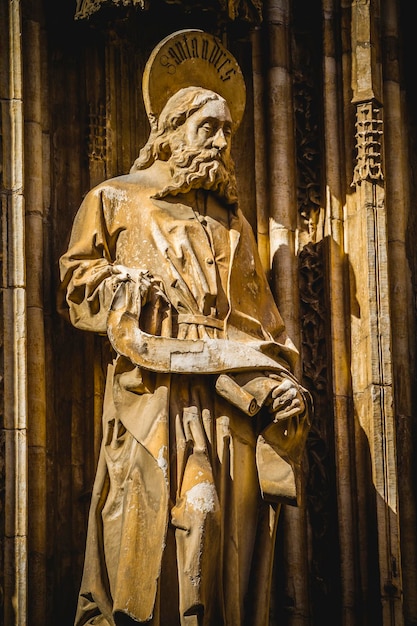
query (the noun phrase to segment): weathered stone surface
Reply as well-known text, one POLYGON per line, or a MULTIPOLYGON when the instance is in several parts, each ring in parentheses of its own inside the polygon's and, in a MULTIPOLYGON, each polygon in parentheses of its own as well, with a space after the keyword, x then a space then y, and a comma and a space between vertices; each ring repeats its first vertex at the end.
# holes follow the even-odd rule
MULTIPOLYGON (((292 373, 297 353, 286 332, 266 280, 250 226, 237 206, 238 194, 230 153, 232 133, 240 121, 245 85, 238 81, 232 91, 221 84, 233 76, 208 73, 206 55, 196 53, 210 39, 188 30, 179 36, 195 43, 189 87, 181 80, 175 93, 177 74, 173 71, 170 85, 159 94, 161 63, 169 54, 169 42, 157 47, 144 72, 144 96, 152 131, 129 175, 107 180, 88 193, 76 216, 67 253, 60 260, 63 295, 72 323, 79 329, 107 334, 117 356, 108 372, 103 412, 104 437, 92 500, 86 552, 76 623, 82 624, 88 616, 128 615, 135 620, 162 624, 188 624, 190 615, 209 624, 266 624, 270 581, 270 567, 273 557, 271 530, 258 522, 259 511, 267 512, 271 504, 301 502, 302 478, 300 467, 310 423, 311 401, 292 373), (167 587, 178 591, 178 604, 165 594, 167 587), (257 608, 246 606, 248 593, 257 598, 257 608), (234 121, 227 101, 217 91, 233 98, 234 121), (175 547, 176 559, 166 560, 175 547)), ((238 72, 218 41, 219 56, 238 72)), ((172 47, 179 38, 173 34, 172 47)))
MULTIPOLYGON (((281 507, 269 624, 333 623, 417 623, 416 457, 417 437, 415 415, 417 254, 415 213, 417 136, 415 71, 416 43, 412 2, 368 0, 272 0, 264 4, 264 22, 257 22, 256 2, 210 3, 151 1, 145 10, 131 4, 100 3, 89 19, 73 20, 77 3, 16 0, 0 2, 0 55, 2 255, 2 325, 4 332, 4 440, 4 493, 1 524, 8 514, 8 536, 4 536, 4 624, 72 625, 82 571, 88 510, 102 437, 102 407, 107 367, 116 355, 107 338, 73 328, 57 315, 58 260, 65 250, 74 215, 88 190, 106 179, 126 173, 148 135, 149 126, 141 94, 141 80, 146 60, 156 43, 172 31, 192 26, 219 36, 240 62, 247 88, 247 107, 232 146, 243 213, 255 232, 263 266, 288 329, 301 353, 297 374, 312 391, 317 409, 304 460, 308 470, 307 507, 281 507), (19 534, 9 525, 19 519, 19 534)), ((265 546, 275 542, 275 518, 271 511, 263 517, 265 546)), ((250 598, 255 611, 267 617, 264 597, 250 598)), ((262 580, 272 564, 266 560, 256 574, 262 580)))

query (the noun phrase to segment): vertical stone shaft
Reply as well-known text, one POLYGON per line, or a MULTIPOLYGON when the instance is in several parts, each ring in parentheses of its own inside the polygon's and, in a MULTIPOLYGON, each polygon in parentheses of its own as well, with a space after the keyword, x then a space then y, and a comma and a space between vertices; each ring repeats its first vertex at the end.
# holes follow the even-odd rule
POLYGON ((352 416, 350 406, 350 395, 351 391, 348 358, 349 351, 347 331, 348 327, 346 282, 347 277, 344 244, 344 202, 345 188, 342 161, 343 139, 341 121, 340 77, 336 49, 336 8, 333 0, 323 0, 323 28, 324 32, 323 53, 325 166, 326 174, 326 202, 325 235, 327 240, 329 293, 330 313, 331 354, 336 465, 338 489, 338 509, 342 605, 341 610, 342 624, 356 626, 354 609, 356 600, 355 581, 355 536, 353 518, 352 476, 354 471, 351 446, 352 436, 352 416))
MULTIPOLYGON (((393 353, 389 279, 388 239, 386 201, 382 165, 382 152, 384 136, 382 100, 382 76, 379 51, 379 0, 352 3, 352 28, 353 102, 356 106, 357 162, 354 175, 354 186, 356 191, 354 211, 349 219, 348 249, 357 287, 355 295, 360 313, 352 323, 352 377, 354 408, 361 428, 366 438, 371 467, 373 492, 368 495, 375 500, 377 535, 377 548, 382 624, 391 626, 403 624, 401 597, 402 591, 398 512, 396 438, 392 370, 392 357, 393 353)), ((396 211, 396 219, 400 219, 401 211, 396 211)))
POLYGON ((4 623, 10 626, 26 626, 27 622, 27 423, 26 302, 24 202, 23 189, 23 105, 21 23, 21 3, 17 1, 3 2, 0 9, 0 36, 8 53, 3 56, 0 68, 0 94, 3 144, 3 183, 0 192, 2 211, 2 241, 3 271, 1 287, 3 300, 4 346, 4 401, 5 473, 6 477, 5 492, 4 623))
POLYGON ((26 240, 25 251, 27 274, 27 314, 28 348, 27 357, 28 379, 28 431, 29 493, 28 504, 30 513, 29 520, 29 610, 32 623, 39 624, 46 622, 46 538, 47 532, 46 499, 46 386, 43 287, 44 270, 43 265, 43 166, 42 103, 41 28, 34 3, 23 20, 23 30, 25 37, 24 60, 24 121, 25 173, 25 206, 26 240))
MULTIPOLYGON (((355 534, 351 541, 356 542, 355 559, 357 605, 362 613, 363 624, 375 618, 370 600, 373 595, 370 587, 369 560, 369 480, 368 465, 365 461, 370 454, 359 422, 352 411, 353 428, 351 444, 351 452, 355 459, 352 477, 354 506, 355 534)), ((356 212, 356 201, 355 194, 350 193, 352 178, 352 156, 355 146, 355 121, 352 112, 352 38, 351 34, 352 24, 352 0, 341 0, 341 31, 342 53, 343 99, 344 125, 344 146, 345 182, 348 192, 345 197, 346 206, 345 211, 345 241, 347 241, 350 230, 350 216, 356 212)), ((357 324, 357 317, 355 309, 356 297, 356 284, 354 280, 351 289, 352 304, 350 324, 352 335, 357 324)), ((354 352, 354 362, 358 356, 354 352)))
POLYGON ((410 267, 407 259, 406 240, 410 207, 408 183, 409 158, 407 152, 407 133, 404 124, 406 119, 400 86, 398 27, 397 4, 393 2, 383 4, 382 29, 384 72, 384 163, 387 183, 385 188, 387 211, 389 278, 391 307, 392 346, 395 410, 398 448, 401 452, 398 456, 398 474, 401 478, 398 482, 401 543, 403 547, 401 556, 404 593, 404 623, 417 623, 417 586, 412 582, 417 570, 417 546, 416 533, 417 523, 415 485, 415 477, 412 464, 415 433, 412 402, 412 387, 415 376, 413 348, 410 343, 416 336, 410 267))
MULTIPOLYGON (((266 15, 270 47, 268 80, 269 156, 270 169, 269 174, 270 202, 270 250, 272 270, 271 284, 289 333, 296 345, 300 346, 299 301, 296 244, 297 212, 294 131, 294 112, 292 94, 292 81, 289 50, 290 46, 289 33, 290 10, 288 0, 271 0, 267 5, 266 15)), ((307 548, 305 508, 283 507, 286 561, 288 565, 286 573, 286 594, 292 601, 291 613, 288 617, 291 626, 305 624, 309 617, 307 548)), ((300 376, 300 367, 296 375, 300 376)))
POLYGON ((267 173, 267 151, 265 109, 265 81, 263 67, 262 32, 259 27, 253 31, 251 39, 252 43, 252 56, 254 103, 253 109, 254 119, 255 153, 256 208, 257 216, 257 240, 261 261, 265 271, 269 276, 270 270, 269 220, 269 203, 267 173))

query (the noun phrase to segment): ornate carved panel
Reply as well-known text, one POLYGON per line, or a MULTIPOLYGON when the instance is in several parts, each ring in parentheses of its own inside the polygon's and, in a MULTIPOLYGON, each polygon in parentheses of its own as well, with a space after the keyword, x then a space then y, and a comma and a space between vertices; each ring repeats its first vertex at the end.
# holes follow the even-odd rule
POLYGON ((354 172, 354 177, 353 184, 358 184, 360 181, 365 180, 376 182, 383 180, 382 163, 382 139, 383 131, 382 127, 383 123, 381 117, 381 107, 374 101, 369 101, 358 105, 356 119, 356 137, 357 163, 354 172))
POLYGON ((294 16, 294 29, 291 54, 293 61, 293 97, 295 116, 297 172, 297 200, 301 233, 303 241, 315 241, 321 238, 318 228, 320 217, 320 209, 323 205, 321 196, 322 160, 322 152, 320 144, 320 107, 321 97, 319 89, 321 81, 321 75, 319 59, 320 48, 311 36, 311 30, 317 22, 320 8, 317 2, 312 2, 307 12, 296 5, 294 16))
MULTIPOLYGON (((213 0, 209 3, 202 0, 198 2, 183 0, 165 0, 169 4, 181 4, 185 11, 196 9, 211 10, 221 14, 232 20, 241 19, 252 22, 260 22, 262 18, 262 0, 213 0)), ((147 9, 151 3, 151 0, 77 0, 75 19, 84 19, 88 18, 105 6, 132 7, 136 7, 142 9, 147 9)))
POLYGON ((317 229, 319 221, 321 204, 320 191, 320 180, 321 164, 320 159, 318 117, 314 95, 314 83, 312 77, 296 70, 294 82, 294 98, 296 122, 297 150, 297 192, 298 208, 303 226, 312 242, 317 240, 317 229))
POLYGON ((330 615, 336 602, 334 570, 336 569, 335 557, 337 550, 335 531, 337 527, 336 513, 334 505, 333 455, 332 446, 333 437, 332 414, 328 392, 329 385, 328 358, 326 343, 326 327, 328 323, 326 314, 325 275, 323 252, 324 242, 306 244, 299 255, 300 299, 300 312, 302 339, 303 374, 305 383, 312 393, 314 402, 314 417, 307 443, 308 466, 306 492, 308 513, 312 544, 311 563, 311 583, 313 590, 313 613, 318 618, 330 615))
POLYGON ((131 6, 145 9, 148 3, 143 0, 77 0, 75 19, 82 19, 89 18, 93 14, 100 10, 103 6, 112 4, 118 6, 131 6))

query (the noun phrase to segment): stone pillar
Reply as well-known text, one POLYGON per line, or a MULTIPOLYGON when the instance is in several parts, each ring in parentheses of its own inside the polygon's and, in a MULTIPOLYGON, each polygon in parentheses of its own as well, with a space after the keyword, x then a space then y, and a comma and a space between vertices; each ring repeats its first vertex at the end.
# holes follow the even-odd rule
POLYGON ((41 8, 37 1, 24 6, 22 29, 25 43, 23 51, 24 104, 25 220, 25 250, 27 307, 26 311, 28 339, 27 361, 28 381, 28 465, 29 469, 28 492, 28 554, 29 594, 28 613, 33 624, 46 622, 46 601, 47 506, 46 439, 47 428, 46 417, 46 386, 44 286, 44 173, 45 161, 49 166, 49 152, 44 154, 42 119, 42 91, 45 84, 42 68, 41 51, 41 8))
POLYGON ((254 116, 255 158, 256 211, 257 215, 257 240, 261 261, 267 276, 270 276, 270 253, 269 230, 269 200, 267 170, 267 145, 265 99, 266 89, 263 67, 262 30, 258 27, 252 33, 251 41, 252 45, 252 56, 254 103, 253 112, 254 116))
MULTIPOLYGON (((356 108, 356 141, 357 159, 353 183, 356 200, 348 217, 347 249, 349 253, 351 273, 355 280, 351 290, 352 304, 352 378, 354 410, 361 430, 366 438, 374 493, 369 495, 375 499, 380 594, 382 609, 382 624, 391 626, 403 624, 401 568, 398 510, 398 485, 392 363, 392 314, 390 299, 386 197, 382 155, 384 140, 381 67, 380 62, 378 25, 380 13, 378 0, 356 0, 352 6, 353 103, 356 108)), ((366 523, 366 511, 358 511, 362 526, 366 523)))
POLYGON ((349 366, 349 345, 347 303, 347 260, 344 241, 344 216, 346 187, 343 162, 343 127, 340 122, 343 118, 341 93, 342 83, 338 58, 337 34, 338 5, 332 0, 324 0, 322 4, 323 10, 324 40, 323 58, 325 173, 326 186, 325 215, 325 236, 328 258, 328 277, 331 365, 337 482, 341 588, 341 623, 345 626, 356 626, 355 606, 356 602, 355 551, 355 533, 352 477, 354 473, 352 454, 352 443, 353 423, 350 399, 351 389, 349 366))
POLYGON ((28 525, 27 516, 28 480, 27 465, 28 452, 27 435, 27 371, 26 348, 27 335, 25 253, 23 138, 23 80, 22 76, 21 3, 17 0, 0 3, 0 35, 6 51, 0 69, 0 92, 3 152, 3 178, 0 194, 2 210, 2 251, 3 267, 1 287, 4 331, 4 422, 2 426, 5 442, 5 529, 4 552, 4 623, 10 626, 25 626, 27 622, 27 555, 28 525))
POLYGON ((414 345, 416 333, 411 272, 407 254, 407 233, 409 225, 411 201, 409 189, 409 156, 407 148, 407 138, 406 117, 400 78, 398 6, 395 2, 387 2, 383 4, 382 19, 382 58, 384 63, 383 108, 384 128, 384 166, 386 178, 385 192, 386 196, 390 300, 392 304, 391 311, 393 375, 395 410, 395 422, 397 430, 397 447, 399 512, 402 553, 401 557, 404 593, 404 618, 406 624, 417 623, 417 587, 415 580, 417 569, 417 540, 416 536, 417 520, 415 487, 416 483, 413 444, 415 440, 415 410, 412 397, 415 378, 415 349, 414 345))
MULTIPOLYGON (((290 0, 270 0, 266 7, 266 14, 269 44, 268 83, 268 114, 269 166, 270 222, 269 226, 271 267, 271 285, 289 334, 299 349, 300 341, 298 266, 296 243, 297 232, 296 158, 294 140, 294 113, 292 91, 292 80, 290 54, 290 0)), ((308 623, 310 611, 308 593, 308 569, 306 525, 306 512, 303 506, 298 508, 284 507, 282 512, 284 524, 285 550, 285 594, 291 604, 287 606, 289 625, 298 626, 308 623)), ((302 368, 299 363, 298 377, 302 368)))

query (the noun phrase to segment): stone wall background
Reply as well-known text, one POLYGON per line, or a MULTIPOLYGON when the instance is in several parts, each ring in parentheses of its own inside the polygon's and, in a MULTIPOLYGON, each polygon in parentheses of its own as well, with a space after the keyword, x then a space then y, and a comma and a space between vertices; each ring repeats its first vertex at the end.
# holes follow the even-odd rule
POLYGON ((168 3, 161 0, 115 6, 107 1, 87 19, 73 19, 83 2, 42 0, 0 1, 0 80, 2 164, 2 324, 0 407, 4 407, 0 446, 0 548, 5 566, 0 572, 3 626, 72 624, 82 567, 88 507, 100 442, 101 403, 110 348, 105 339, 74 330, 57 312, 58 259, 65 250, 73 219, 85 193, 101 180, 128 171, 150 130, 141 98, 141 73, 151 50, 169 31, 194 26, 221 36, 243 68, 248 92, 247 109, 233 147, 243 210, 254 229, 268 277, 287 325, 301 352, 300 373, 314 397, 316 412, 305 459, 305 507, 285 510, 280 520, 270 625, 362 624, 417 625, 416 422, 415 335, 417 277, 416 162, 417 127, 414 64, 416 48, 411 10, 406 0, 271 0, 263 3, 263 21, 259 21, 259 2, 168 3))

